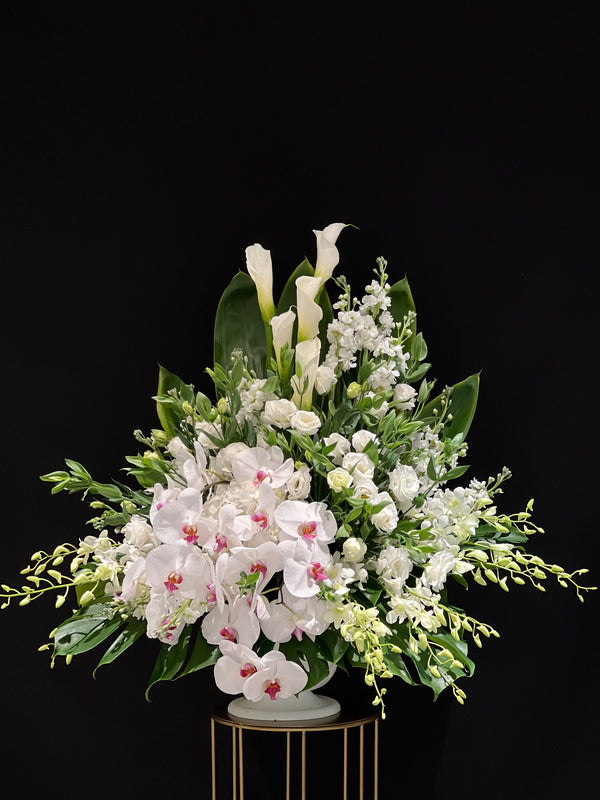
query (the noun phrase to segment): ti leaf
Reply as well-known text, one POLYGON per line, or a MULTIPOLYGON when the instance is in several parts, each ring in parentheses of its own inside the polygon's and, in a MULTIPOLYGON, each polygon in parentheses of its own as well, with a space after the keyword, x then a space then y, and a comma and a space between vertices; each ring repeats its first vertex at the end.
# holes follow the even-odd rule
POLYGON ((163 644, 159 652, 153 671, 151 675, 145 695, 147 700, 149 700, 149 693, 152 686, 161 681, 174 680, 181 669, 186 660, 192 632, 192 625, 186 625, 175 645, 163 644))
POLYGON ((59 656, 76 655, 91 650, 106 639, 120 627, 124 625, 124 621, 118 614, 114 615, 114 607, 106 603, 94 603, 81 610, 63 623, 56 629, 54 637, 54 654, 59 656))
POLYGON ((95 676, 97 671, 100 666, 105 665, 114 661, 136 641, 143 635, 146 629, 146 620, 132 620, 116 638, 104 654, 94 670, 93 675, 95 676))
MULTIPOLYGON (((444 435, 450 438, 462 433, 465 438, 471 425, 475 412, 478 398, 479 386, 479 372, 452 386, 451 402, 449 410, 453 418, 444 425, 444 435)), ((418 418, 435 420, 434 408, 441 412, 442 404, 442 394, 426 403, 418 418)))
MULTIPOLYGON (((414 302, 407 278, 404 278, 392 285, 389 295, 391 299, 391 305, 388 309, 397 323, 401 323, 403 319, 409 311, 416 311, 414 302)), ((416 331, 416 326, 414 322, 411 326, 414 335, 416 331)))
MULTIPOLYGON (((191 403, 195 402, 195 394, 193 388, 185 383, 177 376, 159 365, 159 376, 157 392, 157 396, 168 395, 169 391, 174 389, 185 400, 191 403)), ((174 406, 166 403, 157 402, 157 414, 165 432, 172 437, 177 436, 180 432, 179 424, 182 418, 176 414, 174 406)))
POLYGON ((260 378, 265 376, 267 348, 265 328, 260 311, 255 283, 246 273, 238 272, 231 281, 220 299, 216 313, 214 331, 214 361, 228 369, 231 362, 231 352, 240 348, 248 358, 248 366, 260 378))

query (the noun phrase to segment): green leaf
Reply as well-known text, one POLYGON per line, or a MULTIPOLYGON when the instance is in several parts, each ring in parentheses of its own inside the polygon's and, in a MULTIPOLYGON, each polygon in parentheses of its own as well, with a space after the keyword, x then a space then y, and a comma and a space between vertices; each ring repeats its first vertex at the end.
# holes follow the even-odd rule
MULTIPOLYGON (((167 395, 169 391, 175 389, 184 399, 193 404, 195 396, 193 389, 182 381, 179 377, 159 365, 159 376, 157 392, 157 396, 167 395)), ((172 404, 157 402, 157 413, 162 426, 166 433, 172 437, 179 435, 180 431, 179 425, 181 418, 172 404)))
POLYGON ((294 636, 290 641, 280 644, 280 651, 283 652, 287 660, 292 661, 298 664, 307 672, 308 680, 304 689, 310 689, 329 675, 329 666, 327 662, 328 651, 320 645, 318 638, 315 643, 305 634, 300 642, 294 636))
MULTIPOLYGON (((477 402, 479 389, 479 372, 452 386, 451 402, 449 411, 453 419, 444 424, 444 435, 451 438, 462 432, 465 438, 474 417, 477 402)), ((419 415, 419 419, 436 419, 433 411, 437 408, 441 413, 442 403, 440 394, 438 396, 426 404, 419 415)))
POLYGON ((98 663, 93 673, 94 678, 99 667, 112 662, 124 652, 138 639, 142 636, 146 629, 146 620, 132 620, 111 644, 98 663))
POLYGON ((221 652, 218 646, 208 644, 200 632, 193 646, 188 660, 184 667, 176 677, 179 678, 196 671, 215 664, 221 655, 221 652))
MULTIPOLYGON (((86 614, 79 612, 57 628, 54 637, 54 654, 59 656, 74 655, 82 653, 92 649, 106 639, 125 623, 118 614, 114 615, 114 607, 103 604, 92 604, 89 608, 94 613, 86 614)), ((88 609, 81 609, 85 612, 88 609)))
POLYGON ((233 278, 221 297, 216 312, 214 331, 214 362, 228 368, 231 362, 231 353, 236 349, 241 349, 248 358, 248 365, 260 378, 265 377, 267 349, 265 329, 258 302, 256 287, 253 280, 246 273, 238 272, 233 278))
POLYGON ((277 315, 289 310, 292 306, 296 306, 296 278, 303 276, 314 276, 314 269, 308 260, 304 259, 296 268, 288 279, 281 294, 276 311, 277 315))
POLYGON ((148 684, 145 695, 147 700, 149 700, 149 693, 152 686, 161 681, 172 680, 176 678, 177 674, 183 666, 186 659, 192 632, 192 625, 186 625, 177 643, 173 645, 163 644, 161 648, 148 684))
MULTIPOLYGON (((409 311, 416 311, 414 302, 407 278, 404 278, 392 285, 389 295, 391 299, 391 305, 388 309, 397 323, 401 323, 403 319, 409 311)), ((412 332, 416 334, 416 322, 411 325, 412 332)))
POLYGON ((324 287, 321 291, 318 302, 323 312, 322 318, 319 324, 319 338, 321 342, 321 351, 320 360, 324 360, 326 356, 329 347, 329 343, 327 337, 327 331, 328 325, 332 322, 334 317, 332 305, 327 292, 324 287))

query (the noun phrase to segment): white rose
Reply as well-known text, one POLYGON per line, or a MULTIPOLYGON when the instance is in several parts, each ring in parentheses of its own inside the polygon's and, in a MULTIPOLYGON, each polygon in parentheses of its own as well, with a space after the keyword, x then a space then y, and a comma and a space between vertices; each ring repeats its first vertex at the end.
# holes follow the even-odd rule
POLYGON ((397 384, 394 388, 393 402, 399 410, 405 410, 412 409, 415 405, 416 390, 410 384, 397 384))
POLYGON ((350 537, 344 541, 343 548, 343 555, 348 561, 356 563, 362 559, 366 553, 367 547, 364 541, 355 537, 350 537))
POLYGON ((350 451, 350 441, 340 434, 336 433, 333 433, 329 436, 324 438, 324 442, 326 446, 335 445, 334 449, 330 452, 328 457, 337 465, 341 467, 343 456, 350 451))
POLYGON ((328 393, 335 383, 336 381, 334 370, 326 364, 321 364, 317 370, 315 380, 315 388, 318 394, 323 395, 328 393))
POLYGON ((290 426, 292 417, 298 410, 295 404, 289 400, 282 399, 276 400, 268 400, 265 405, 262 417, 262 421, 266 424, 285 429, 290 426))
POLYGON ((342 460, 342 467, 352 472, 356 480, 360 477, 372 479, 374 474, 375 466, 373 462, 366 454, 362 453, 350 452, 345 455, 342 460))
POLYGON ((352 437, 352 445, 355 451, 362 452, 371 441, 376 441, 377 438, 375 434, 369 431, 361 429, 355 432, 352 437))
POLYGON ((302 410, 297 410, 291 417, 290 422, 291 426, 300 433, 311 435, 317 432, 321 426, 321 422, 318 416, 314 412, 302 410))
POLYGON ((419 492, 420 486, 419 480, 416 472, 411 466, 398 464, 392 472, 388 473, 390 491, 398 501, 403 510, 409 508, 413 500, 419 492))
POLYGON ((373 504, 378 505, 384 502, 388 502, 385 507, 371 517, 371 521, 380 531, 388 533, 393 531, 396 527, 398 523, 398 513, 392 498, 387 492, 381 492, 376 497, 373 504))
POLYGON ((353 479, 349 472, 344 469, 338 467, 327 473, 327 483, 333 491, 337 493, 341 492, 344 488, 348 488, 352 483, 353 479))
POLYGON ((286 484, 287 490, 287 499, 292 500, 304 500, 308 495, 310 491, 311 479, 311 475, 308 466, 303 466, 295 472, 294 472, 286 484))

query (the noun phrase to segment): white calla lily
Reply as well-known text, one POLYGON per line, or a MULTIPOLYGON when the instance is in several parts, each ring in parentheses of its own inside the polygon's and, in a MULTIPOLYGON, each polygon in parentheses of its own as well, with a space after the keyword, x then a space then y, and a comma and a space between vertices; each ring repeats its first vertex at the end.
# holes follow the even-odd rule
POLYGON ((272 265, 270 251, 265 249, 259 244, 254 244, 246 248, 246 263, 248 272, 256 286, 259 305, 262 317, 265 323, 268 323, 275 314, 275 309, 272 291, 273 280, 272 265))
POLYGON ((297 341, 299 342, 317 337, 319 332, 319 324, 323 316, 323 312, 321 308, 317 303, 315 299, 321 288, 321 279, 317 277, 307 276, 302 276, 296 279, 298 322, 298 328, 297 341))
POLYGON ((273 347, 278 366, 280 370, 282 369, 281 356, 282 349, 291 349, 292 343, 293 326, 296 318, 295 314, 291 309, 281 314, 274 316, 270 321, 273 338, 273 347))
POLYGON ((322 285, 332 274, 334 269, 339 262, 339 253, 335 244, 340 233, 346 225, 345 223, 332 223, 323 230, 314 230, 317 242, 317 256, 315 272, 315 276, 321 278, 322 285))
POLYGON ((296 368, 300 370, 300 378, 296 374, 292 379, 292 384, 294 391, 292 401, 299 408, 306 410, 310 410, 312 405, 312 395, 317 371, 319 363, 321 344, 319 338, 314 338, 309 340, 299 341, 296 346, 296 368))

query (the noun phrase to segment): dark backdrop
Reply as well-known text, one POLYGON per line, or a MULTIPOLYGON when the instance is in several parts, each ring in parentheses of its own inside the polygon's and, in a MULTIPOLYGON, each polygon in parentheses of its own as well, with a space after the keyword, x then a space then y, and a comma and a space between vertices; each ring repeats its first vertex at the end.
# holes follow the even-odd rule
MULTIPOLYGON (((336 220, 356 224, 340 236, 341 271, 359 288, 368 281, 377 256, 386 256, 392 278, 408 275, 440 385, 482 370, 480 405, 470 437, 472 474, 485 478, 507 464, 515 475, 504 496, 505 510, 518 510, 534 495, 537 521, 548 530, 530 543, 547 561, 591 568, 590 583, 597 583, 597 405, 598 22, 581 3, 416 4, 362 4, 225 4, 217 11, 194 2, 144 3, 51 2, 3 4, 1 89, 2 441, 2 581, 13 584, 31 551, 85 535, 88 508, 75 497, 52 496, 37 475, 61 467, 64 456, 82 461, 100 481, 118 476, 125 456, 138 450, 131 431, 153 427, 157 363, 208 390, 203 368, 210 363, 215 302, 255 241, 271 249, 279 284, 304 256, 314 257, 313 230, 336 220)), ((573 593, 550 585, 545 595, 524 588, 469 590, 468 607, 503 633, 476 652, 477 673, 463 685, 469 696, 464 709, 444 697, 434 705, 428 691, 393 684, 381 736, 382 798, 418 791, 421 798, 575 798, 594 785, 598 711, 595 648, 598 599, 580 605, 573 593)), ((35 652, 61 617, 49 600, 1 614, 4 772, 45 797, 103 797, 209 796, 209 709, 222 700, 208 673, 157 686, 149 705, 142 696, 156 643, 144 641, 92 680, 93 654, 49 671, 47 654, 35 652)), ((268 750, 251 774, 247 797, 278 799, 268 750)), ((310 760, 325 788, 339 777, 339 756, 323 747, 310 760)), ((359 676, 333 684, 341 698, 366 697, 359 676)))

